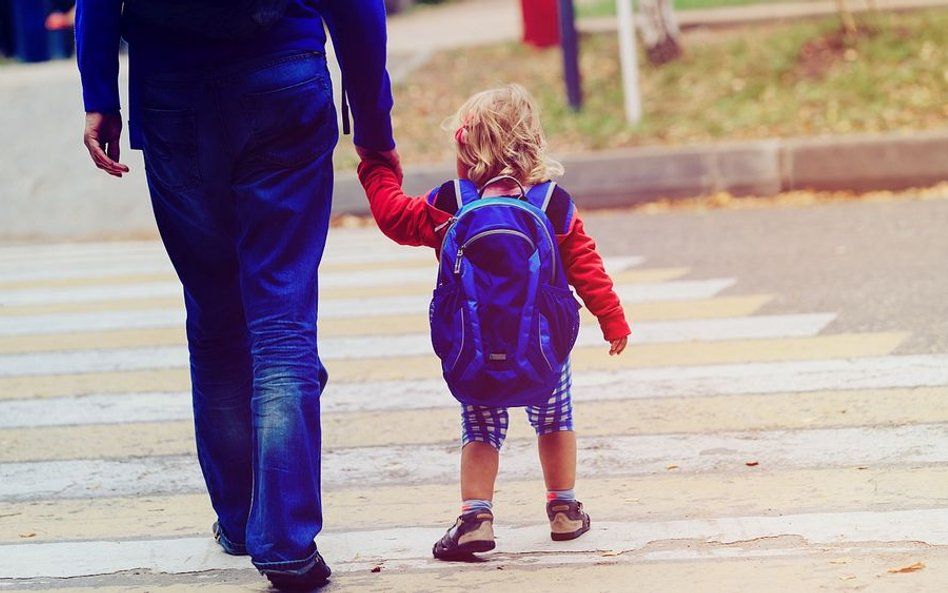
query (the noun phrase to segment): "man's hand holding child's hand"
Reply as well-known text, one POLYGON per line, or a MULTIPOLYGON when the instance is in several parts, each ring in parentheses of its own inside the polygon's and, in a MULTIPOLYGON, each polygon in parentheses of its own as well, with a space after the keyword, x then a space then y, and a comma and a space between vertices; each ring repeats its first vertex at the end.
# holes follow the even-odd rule
POLYGON ((403 178, 403 173, 398 152, 395 148, 385 151, 380 151, 372 150, 356 145, 355 149, 360 159, 364 161, 368 158, 374 158, 383 161, 394 170, 398 178, 400 184, 403 178))
POLYGON ((609 341, 611 346, 609 352, 610 356, 620 355, 625 349, 628 341, 628 336, 613 340, 609 341))

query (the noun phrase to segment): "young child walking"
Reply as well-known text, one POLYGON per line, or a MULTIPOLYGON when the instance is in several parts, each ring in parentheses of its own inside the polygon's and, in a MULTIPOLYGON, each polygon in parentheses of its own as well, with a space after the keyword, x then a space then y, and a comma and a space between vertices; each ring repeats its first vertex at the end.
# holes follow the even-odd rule
MULTIPOLYGON (((401 189, 401 174, 384 155, 363 154, 358 173, 380 231, 399 244, 436 248, 443 265, 456 254, 440 252, 447 230, 459 219, 455 216, 464 205, 482 197, 521 196, 544 211, 552 227, 566 279, 597 319, 612 356, 624 351, 630 331, 624 312, 592 239, 586 233, 571 196, 551 180, 564 172, 561 165, 545 156, 545 142, 536 105, 525 89, 516 84, 475 94, 457 111, 452 124, 457 152, 458 180, 450 180, 422 197, 408 197, 401 189)), ((501 448, 509 425, 506 406, 462 404, 461 514, 444 536, 433 545, 433 556, 443 560, 459 560, 494 548, 492 501, 501 448)), ((538 437, 539 456, 547 492, 546 508, 553 540, 573 540, 589 530, 590 518, 574 494, 577 446, 572 417, 571 376, 567 349, 558 382, 540 404, 526 406, 526 414, 538 437)), ((460 251, 451 266, 460 271, 460 251)), ((489 311, 490 303, 479 303, 480 310, 489 311)))

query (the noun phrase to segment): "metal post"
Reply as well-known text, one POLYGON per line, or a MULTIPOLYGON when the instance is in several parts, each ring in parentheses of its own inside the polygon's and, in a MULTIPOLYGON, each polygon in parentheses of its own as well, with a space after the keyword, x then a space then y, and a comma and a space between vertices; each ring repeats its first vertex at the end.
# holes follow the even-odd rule
POLYGON ((622 75, 625 109, 628 122, 635 125, 641 120, 642 114, 641 99, 638 80, 638 71, 634 20, 632 6, 632 0, 616 0, 619 37, 620 61, 622 75))
POLYGON ((578 60, 578 38, 575 23, 575 18, 572 0, 559 0, 559 15, 560 33, 564 64, 564 75, 569 103, 573 111, 579 111, 582 106, 582 95, 580 74, 578 60))

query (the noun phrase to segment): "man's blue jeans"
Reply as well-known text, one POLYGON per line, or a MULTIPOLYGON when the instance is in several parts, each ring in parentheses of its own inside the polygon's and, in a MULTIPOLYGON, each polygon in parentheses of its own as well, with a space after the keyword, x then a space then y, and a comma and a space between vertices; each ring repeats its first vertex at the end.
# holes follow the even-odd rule
POLYGON ((322 527, 320 491, 320 395, 328 376, 317 355, 317 268, 324 249, 330 214, 332 186, 332 151, 338 138, 330 81, 324 56, 315 53, 270 56, 212 72, 151 76, 143 83, 141 121, 148 184, 161 237, 184 288, 198 457, 221 531, 223 547, 233 553, 248 552, 258 569, 291 572, 307 569, 316 552, 314 538, 322 527))

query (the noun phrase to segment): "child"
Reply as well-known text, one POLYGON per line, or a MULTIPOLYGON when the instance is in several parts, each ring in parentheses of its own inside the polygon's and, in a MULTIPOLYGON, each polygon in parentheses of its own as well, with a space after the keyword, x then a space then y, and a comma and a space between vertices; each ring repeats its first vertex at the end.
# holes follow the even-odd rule
MULTIPOLYGON (((544 139, 535 104, 522 86, 512 85, 475 94, 459 110, 454 121, 458 176, 483 189, 485 197, 520 195, 513 181, 483 185, 499 176, 510 176, 528 189, 563 173, 561 165, 544 157, 544 139)), ((507 428, 507 410, 466 404, 462 408, 461 513, 456 522, 432 548, 436 559, 455 560, 494 548, 492 501, 501 448, 507 428)), ((547 491, 547 511, 553 540, 572 540, 589 530, 591 520, 574 494, 576 466, 576 439, 573 431, 569 364, 567 359, 560 381, 545 405, 526 407, 527 415, 538 436, 539 455, 547 491)), ((407 197, 400 188, 401 174, 391 164, 391 158, 363 153, 358 173, 376 221, 383 233, 400 244, 440 248, 446 230, 459 207, 458 184, 447 182, 424 197, 407 197)), ((587 236, 569 194, 557 186, 549 185, 544 209, 556 233, 556 240, 568 281, 573 286, 589 310, 596 315, 612 356, 623 353, 630 331, 620 303, 591 238, 587 236)))

